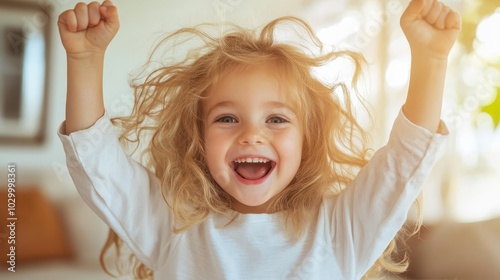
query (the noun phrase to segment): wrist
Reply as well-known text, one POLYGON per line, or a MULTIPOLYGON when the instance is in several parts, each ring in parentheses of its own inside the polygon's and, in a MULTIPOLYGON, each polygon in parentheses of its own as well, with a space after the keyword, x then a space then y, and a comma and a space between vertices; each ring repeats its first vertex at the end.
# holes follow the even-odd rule
POLYGON ((71 62, 99 62, 104 61, 104 57, 105 55, 104 51, 100 52, 92 52, 72 53, 67 53, 67 57, 68 63, 71 62))
POLYGON ((448 53, 437 53, 427 50, 413 50, 412 48, 411 53, 412 61, 420 61, 429 63, 434 64, 447 64, 448 60, 448 53))

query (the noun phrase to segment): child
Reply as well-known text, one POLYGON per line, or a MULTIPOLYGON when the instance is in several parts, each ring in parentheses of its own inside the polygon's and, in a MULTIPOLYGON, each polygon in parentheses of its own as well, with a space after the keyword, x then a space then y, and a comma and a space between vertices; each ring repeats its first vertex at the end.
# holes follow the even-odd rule
POLYGON ((315 56, 289 43, 278 43, 273 36, 276 26, 283 23, 293 24, 307 32, 306 40, 321 45, 307 23, 295 18, 280 18, 265 26, 259 34, 239 28, 216 39, 199 29, 183 29, 166 38, 166 43, 186 34, 201 37, 206 46, 188 54, 182 61, 156 69, 141 83, 134 86, 136 100, 131 116, 114 120, 123 129, 121 140, 138 143, 142 131, 153 132, 147 150, 149 169, 132 160, 123 150, 103 107, 102 78, 105 49, 119 29, 117 9, 111 2, 80 4, 60 15, 58 24, 62 41, 67 53, 68 79, 66 120, 59 130, 73 181, 84 200, 113 229, 107 245, 125 243, 141 263, 135 265, 135 277, 162 279, 358 279, 381 270, 403 271, 406 266, 391 260, 395 237, 405 221, 409 208, 417 197, 435 159, 435 152, 447 132, 440 119, 444 80, 448 54, 457 37, 461 24, 459 15, 436 0, 412 0, 401 18, 401 26, 410 44, 412 59, 411 74, 407 100, 395 122, 388 144, 375 153, 368 163, 363 138, 365 134, 356 120, 351 105, 353 90, 341 83, 326 85, 314 77, 311 70, 340 56, 350 57, 357 66, 353 80, 358 78, 360 56, 350 52, 330 52, 315 56), (342 102, 337 94, 344 94, 342 102))

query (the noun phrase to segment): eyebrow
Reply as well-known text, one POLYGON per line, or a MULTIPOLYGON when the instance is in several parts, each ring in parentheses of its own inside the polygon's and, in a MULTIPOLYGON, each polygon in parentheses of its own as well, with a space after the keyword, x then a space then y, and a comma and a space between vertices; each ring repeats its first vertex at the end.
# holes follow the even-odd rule
POLYGON ((224 101, 220 102, 211 107, 206 114, 206 116, 209 116, 212 111, 220 107, 229 107, 234 104, 234 102, 228 101, 224 101))
POLYGON ((295 114, 295 110, 291 107, 283 103, 274 101, 271 101, 266 103, 266 105, 273 108, 284 109, 290 112, 291 113, 295 114))
MULTIPOLYGON (((289 106, 283 103, 275 101, 270 101, 265 103, 267 107, 275 109, 276 108, 280 109, 284 109, 290 112, 291 113, 295 114, 295 110, 294 110, 289 106)), ((232 105, 234 105, 234 102, 230 101, 223 101, 216 104, 209 109, 206 115, 207 116, 209 116, 212 111, 218 108, 223 107, 229 107, 232 105)))

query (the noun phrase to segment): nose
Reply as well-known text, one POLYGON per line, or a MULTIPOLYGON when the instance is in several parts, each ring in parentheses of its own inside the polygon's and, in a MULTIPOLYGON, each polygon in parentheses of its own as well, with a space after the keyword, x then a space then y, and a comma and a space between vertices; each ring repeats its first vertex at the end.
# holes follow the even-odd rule
POLYGON ((239 137, 238 142, 243 145, 251 145, 260 144, 264 143, 265 136, 263 130, 259 127, 255 125, 247 125, 247 126, 243 128, 239 137))

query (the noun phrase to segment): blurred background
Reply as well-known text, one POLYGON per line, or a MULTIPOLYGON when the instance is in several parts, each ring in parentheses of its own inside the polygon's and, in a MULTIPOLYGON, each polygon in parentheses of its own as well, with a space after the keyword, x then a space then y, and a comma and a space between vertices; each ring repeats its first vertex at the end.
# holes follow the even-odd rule
MULTIPOLYGON (((0 187, 0 225, 1 279, 109 279, 99 267, 98 256, 107 234, 107 228, 81 201, 68 174, 62 147, 55 131, 64 119, 66 86, 65 52, 58 37, 57 18, 62 11, 72 8, 79 1, 67 0, 0 0, 0 187), (4 226, 7 221, 7 192, 8 174, 16 174, 16 274, 8 271, 10 229, 4 226)), ((450 136, 424 189, 424 225, 420 237, 409 241, 411 265, 408 274, 393 277, 403 279, 500 279, 500 128, 500 0, 443 0, 460 13, 463 19, 463 31, 450 56, 442 118, 449 126, 450 136)), ((408 84, 410 59, 408 45, 399 26, 399 18, 407 4, 408 0, 272 0, 192 0, 180 1, 166 0, 132 1, 114 0, 120 12, 121 29, 107 51, 104 88, 107 111, 112 115, 127 114, 132 102, 128 80, 145 62, 153 45, 163 33, 200 23, 232 21, 244 26, 258 27, 279 16, 294 15, 306 19, 324 42, 337 48, 359 50, 367 60, 363 90, 373 109, 372 146, 378 148, 386 142, 392 123, 404 101, 408 84)))

